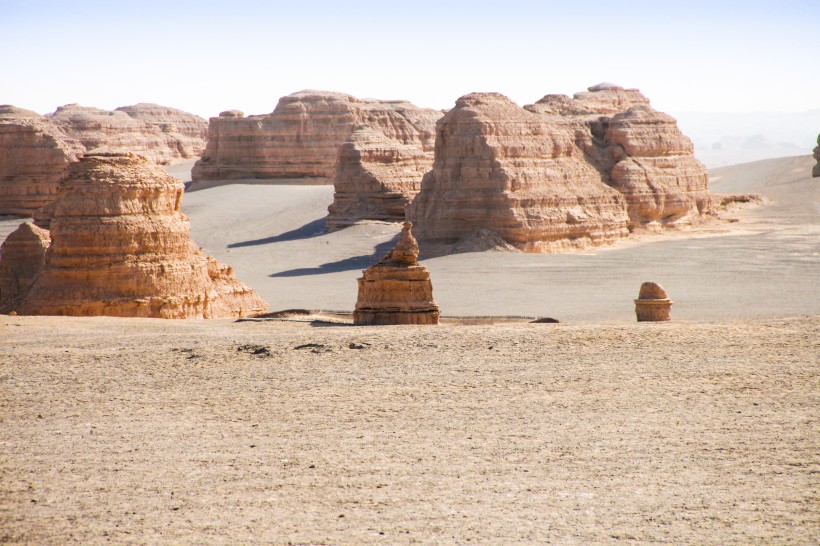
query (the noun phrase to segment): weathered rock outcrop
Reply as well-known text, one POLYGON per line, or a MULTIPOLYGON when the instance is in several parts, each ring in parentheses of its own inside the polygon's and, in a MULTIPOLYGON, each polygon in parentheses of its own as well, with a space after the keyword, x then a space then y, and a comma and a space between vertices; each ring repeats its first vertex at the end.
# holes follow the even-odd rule
POLYGON ((671 320, 671 307, 673 302, 669 299, 664 289, 658 284, 654 282, 643 282, 640 288, 638 299, 634 300, 636 311, 637 320, 640 322, 647 321, 667 321, 671 320))
POLYGON ((818 163, 813 167, 812 174, 813 177, 820 177, 820 135, 818 135, 818 145, 813 151, 813 156, 818 163))
POLYGON ((46 251, 50 244, 49 232, 39 228, 31 223, 25 222, 9 235, 0 247, 0 305, 8 304, 22 291, 31 285, 43 267, 46 251))
POLYGON ((175 147, 181 158, 188 159, 201 156, 204 151, 208 130, 208 121, 196 115, 177 109, 150 103, 140 103, 135 105, 116 108, 116 111, 123 111, 131 117, 157 127, 175 143, 175 147))
POLYGON ((651 108, 648 100, 635 89, 624 89, 609 83, 590 87, 588 92, 576 94, 572 99, 559 95, 548 95, 535 104, 524 107, 532 111, 547 114, 559 114, 577 123, 578 142, 590 160, 604 175, 605 182, 623 193, 627 201, 631 229, 696 223, 704 215, 715 211, 708 189, 708 174, 706 168, 694 156, 694 148, 690 140, 680 132, 674 118, 651 108))
POLYGON ((29 216, 38 208, 54 200, 59 180, 65 176, 68 167, 84 150, 80 143, 68 136, 46 118, 36 113, 9 105, 0 105, 0 214, 29 216))
MULTIPOLYGON (((403 221, 405 217, 405 208, 419 191, 422 177, 432 167, 434 154, 431 140, 427 142, 418 141, 408 144, 389 138, 379 131, 368 127, 360 127, 352 133, 347 141, 340 146, 333 180, 335 188, 334 200, 328 209, 329 213, 325 226, 330 230, 336 230, 353 224, 360 220, 403 221)), ((430 116, 427 132, 433 133, 436 119, 430 116)))
POLYGON ((167 164, 180 157, 174 141, 156 126, 136 119, 121 111, 111 111, 90 107, 85 107, 75 104, 69 104, 58 108, 54 113, 46 115, 67 134, 79 140, 88 152, 99 148, 114 152, 120 151, 138 154, 160 164, 167 164))
POLYGON ((545 115, 523 109, 502 95, 495 93, 474 93, 460 98, 452 109, 438 123, 433 170, 425 175, 420 192, 408 209, 408 219, 414 223, 419 240, 434 246, 452 244, 482 228, 493 230, 509 243, 522 250, 534 252, 548 252, 610 243, 628 235, 625 200, 621 193, 606 184, 602 176, 576 144, 576 129, 573 123, 557 115, 545 115))
POLYGON ((434 137, 430 120, 441 116, 438 111, 419 108, 405 101, 384 101, 356 98, 346 94, 315 91, 302 91, 282 98, 271 114, 244 117, 241 112, 234 110, 224 112, 218 117, 210 119, 208 141, 205 152, 192 171, 193 189, 200 188, 230 180, 260 180, 274 182, 325 184, 332 183, 339 145, 348 139, 355 127, 367 126, 402 144, 415 144, 420 142, 429 148, 434 137))
POLYGON ((60 183, 54 214, 51 220, 51 242, 42 271, 25 293, 15 310, 21 314, 90 316, 95 315, 167 318, 228 318, 258 314, 268 307, 254 291, 233 277, 232 269, 202 254, 189 237, 190 227, 187 218, 179 211, 184 185, 147 160, 131 154, 89 155, 70 166, 67 178, 60 183))
POLYGON ((479 229, 491 229, 516 248, 531 252, 553 252, 612 243, 635 229, 689 224, 714 211, 705 167, 694 158, 692 142, 680 133, 673 118, 653 110, 639 91, 602 83, 572 97, 549 94, 535 104, 520 108, 502 95, 491 93, 471 94, 459 99, 455 107, 438 122, 434 167, 423 179, 421 191, 408 209, 408 219, 415 223, 417 237, 436 253, 479 229))
POLYGON ((412 223, 405 222, 399 242, 383 260, 364 271, 362 277, 358 279, 358 295, 353 321, 357 325, 387 325, 408 324, 419 325, 438 324, 440 311, 433 298, 429 272, 417 262, 419 247, 411 232, 412 223))

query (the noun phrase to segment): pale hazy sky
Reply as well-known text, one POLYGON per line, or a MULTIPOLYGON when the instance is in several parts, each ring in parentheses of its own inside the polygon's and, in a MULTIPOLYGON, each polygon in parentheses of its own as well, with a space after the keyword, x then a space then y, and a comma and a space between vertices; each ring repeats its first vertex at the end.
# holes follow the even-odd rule
POLYGON ((187 110, 206 117, 234 107, 252 114, 270 113, 281 96, 303 89, 343 91, 361 97, 409 100, 422 107, 449 108, 458 97, 471 91, 498 91, 525 105, 548 93, 571 94, 603 81, 640 89, 663 111, 777 111, 794 112, 820 108, 820 0, 562 1, 475 0, 471 1, 245 1, 76 1, 0 0, 0 101, 44 113, 70 102, 109 109, 139 102, 154 102, 187 110))

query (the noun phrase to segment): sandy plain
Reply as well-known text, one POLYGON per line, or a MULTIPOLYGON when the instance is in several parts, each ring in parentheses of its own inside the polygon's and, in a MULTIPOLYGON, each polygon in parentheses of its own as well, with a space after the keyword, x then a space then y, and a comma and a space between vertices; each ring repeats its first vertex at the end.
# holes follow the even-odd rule
MULTIPOLYGON (((438 327, 357 327, 306 322, 169 321, 125 319, 0 316, 0 543, 51 544, 151 543, 172 544, 490 544, 559 543, 816 544, 820 538, 820 457, 818 420, 820 373, 820 192, 804 156, 713 170, 714 191, 761 191, 773 201, 767 207, 733 213, 736 223, 574 255, 464 254, 429 260, 436 296, 446 315, 553 315, 561 324, 529 324, 525 320, 453 321, 438 327), (671 323, 635 323, 632 301, 642 280, 661 281, 676 302, 671 323)), ((320 230, 329 188, 237 185, 192 192, 184 198, 196 241, 210 253, 234 265, 239 276, 261 291, 274 308, 353 309, 356 276, 388 246, 398 227, 388 224, 367 224, 327 235, 320 230)))

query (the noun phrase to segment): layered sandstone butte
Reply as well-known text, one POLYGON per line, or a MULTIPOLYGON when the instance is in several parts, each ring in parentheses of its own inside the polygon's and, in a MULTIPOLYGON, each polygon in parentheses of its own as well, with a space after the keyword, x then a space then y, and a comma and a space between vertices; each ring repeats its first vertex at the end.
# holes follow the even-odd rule
POLYGON ((357 325, 396 325, 400 324, 427 325, 438 324, 439 309, 433 299, 431 282, 429 272, 417 262, 419 247, 411 232, 412 223, 406 222, 401 233, 400 240, 390 253, 378 263, 365 270, 362 277, 358 279, 358 295, 353 321, 357 325))
POLYGON ((812 173, 812 177, 820 177, 820 136, 819 134, 817 139, 818 145, 813 151, 813 155, 817 163, 813 168, 812 173))
POLYGON ((499 93, 467 94, 438 122, 434 166, 423 180, 421 190, 408 210, 408 219, 415 223, 418 239, 434 247, 447 248, 479 229, 495 231, 505 241, 526 252, 553 252, 612 243, 635 229, 688 225, 714 212, 706 168, 694 158, 692 144, 678 129, 674 119, 649 107, 649 101, 635 89, 626 89, 610 84, 600 84, 572 97, 549 94, 535 104, 521 108, 499 93))
POLYGON ((421 109, 405 101, 382 101, 370 99, 359 99, 346 94, 316 91, 303 91, 281 98, 272 114, 245 117, 241 112, 232 109, 210 119, 207 148, 192 170, 193 189, 201 188, 231 180, 259 180, 275 182, 326 184, 332 183, 339 146, 348 139, 356 127, 367 126, 402 144, 414 144, 420 142, 429 148, 434 138, 430 118, 440 117, 440 111, 421 109))
POLYGON ((10 214, 30 217, 36 209, 55 200, 59 180, 65 176, 69 164, 75 161, 84 150, 81 144, 67 135, 46 118, 36 113, 9 105, 0 105, 0 214, 10 214))
MULTIPOLYGON (((422 178, 432 167, 434 157, 432 139, 407 144, 388 137, 378 130, 368 127, 360 127, 353 132, 345 143, 340 146, 333 180, 335 189, 334 202, 328 207, 329 214, 326 220, 327 229, 336 230, 353 224, 361 220, 374 220, 398 222, 404 220, 406 207, 419 191, 422 178)), ((428 125, 424 134, 433 134, 437 116, 431 115, 427 121, 428 125)))
POLYGON ((525 108, 538 113, 561 115, 577 124, 579 143, 590 160, 604 175, 605 182, 625 195, 627 202, 631 229, 694 224, 704 215, 714 213, 714 207, 708 188, 708 174, 705 166, 696 159, 692 142, 681 133, 674 118, 651 108, 648 100, 635 89, 627 89, 611 84, 600 84, 589 88, 588 92, 578 93, 572 99, 561 95, 547 95, 538 102, 525 108))
POLYGON ((253 290, 234 278, 231 268, 203 255, 189 237, 190 227, 187 218, 179 211, 184 186, 147 159, 130 154, 90 154, 70 166, 67 178, 60 184, 50 232, 52 241, 42 270, 15 310, 20 314, 90 316, 96 315, 164 318, 231 318, 257 314, 266 310, 267 305, 253 290))
POLYGON ((124 110, 111 111, 74 104, 70 104, 58 108, 55 112, 46 116, 51 120, 64 132, 80 141, 87 151, 102 149, 115 152, 127 152, 143 156, 158 164, 168 164, 178 160, 193 157, 189 154, 192 138, 169 130, 177 128, 172 119, 161 125, 157 120, 158 112, 148 113, 140 106, 128 107, 124 110), (153 120, 148 122, 128 114, 127 110, 140 112, 140 116, 153 120))
POLYGON ((50 236, 47 230, 41 229, 31 223, 25 222, 9 235, 0 247, 0 305, 9 305, 14 298, 33 283, 43 266, 45 259, 46 251, 50 244, 50 236))
POLYGON ((135 105, 116 108, 116 111, 122 111, 135 119, 145 122, 158 128, 175 142, 175 146, 181 158, 188 159, 201 156, 204 152, 208 129, 208 121, 196 115, 177 109, 150 103, 140 103, 135 105))
POLYGON ((601 174, 576 144, 576 126, 559 115, 545 115, 523 109, 502 95, 495 93, 473 93, 460 98, 452 109, 438 123, 433 170, 425 175, 420 192, 408 209, 408 219, 414 223, 419 240, 432 245, 453 244, 481 229, 494 231, 507 242, 523 251, 546 252, 610 243, 628 235, 625 199, 622 194, 605 183, 601 174))

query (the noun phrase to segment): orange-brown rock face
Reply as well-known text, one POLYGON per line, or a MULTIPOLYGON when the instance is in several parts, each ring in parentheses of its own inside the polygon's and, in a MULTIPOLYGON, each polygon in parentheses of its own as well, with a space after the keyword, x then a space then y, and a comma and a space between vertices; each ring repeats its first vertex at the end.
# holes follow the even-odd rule
POLYGON ((358 296, 353 321, 357 325, 396 325, 400 324, 429 325, 438 324, 439 310, 433 298, 429 272, 417 262, 418 254, 418 244, 411 232, 412 223, 406 222, 402 231, 400 240, 394 248, 383 260, 364 271, 362 277, 358 279, 358 296))
MULTIPOLYGON (((335 188, 334 200, 328 209, 329 213, 325 225, 330 231, 349 226, 361 220, 403 221, 405 217, 405 208, 419 191, 422 177, 433 165, 432 138, 428 141, 418 141, 408 144, 389 138, 379 131, 368 127, 361 127, 354 131, 346 142, 340 146, 333 180, 335 188)), ((433 135, 437 115, 430 115, 426 122, 425 134, 433 135)))
POLYGON ((64 132, 80 141, 87 151, 92 151, 99 148, 115 152, 127 152, 143 156, 159 164, 168 164, 174 161, 188 156, 183 156, 178 142, 173 134, 164 132, 158 125, 134 118, 124 111, 110 111, 71 104, 59 108, 53 113, 47 116, 64 132))
POLYGON ((492 229, 509 243, 522 250, 533 252, 550 252, 610 243, 628 235, 625 200, 621 193, 607 185, 601 174, 576 144, 576 126, 560 116, 542 114, 523 109, 502 95, 496 93, 466 94, 437 124, 434 168, 424 177, 421 190, 408 209, 408 219, 414 223, 419 240, 432 245, 450 245, 480 229, 492 229))
POLYGON ((43 267, 46 251, 50 244, 50 236, 48 231, 39 228, 31 223, 26 222, 22 224, 13 232, 9 235, 0 247, 0 306, 9 305, 16 296, 31 285, 43 267))
POLYGON ((346 94, 314 91, 304 91, 281 98, 272 114, 243 117, 242 113, 234 110, 223 112, 219 117, 210 119, 208 142, 205 152, 192 171, 193 188, 207 187, 217 181, 249 179, 327 184, 332 181, 339 146, 347 139, 355 128, 363 125, 374 129, 404 145, 433 140, 432 132, 426 135, 427 119, 436 111, 421 109, 405 101, 381 101, 356 98, 346 94))
POLYGON ((638 299, 634 300, 638 322, 651 321, 667 321, 671 320, 671 310, 672 302, 664 290, 659 284, 652 282, 643 282, 640 288, 638 299))
POLYGON ((820 177, 820 135, 818 135, 818 145, 813 151, 813 157, 816 159, 817 163, 813 168, 812 175, 814 177, 820 177))
POLYGON ((81 145, 52 124, 48 119, 36 113, 3 104, 0 108, 0 214, 31 216, 36 209, 47 204, 55 199, 59 180, 66 175, 68 166, 84 151, 81 145))
POLYGON ((116 108, 117 111, 123 111, 133 118, 145 122, 158 128, 173 140, 180 157, 187 159, 201 156, 204 151, 208 130, 208 121, 200 117, 181 110, 150 103, 141 103, 135 105, 116 108))
POLYGON ((229 318, 253 315, 264 311, 268 306, 253 290, 234 278, 231 269, 202 254, 189 237, 189 221, 179 210, 184 186, 149 160, 129 154, 88 155, 70 166, 68 176, 60 185, 54 214, 51 220, 51 243, 42 272, 26 292, 16 310, 20 314, 90 316, 97 315, 166 318, 229 318))
POLYGON ((470 94, 458 100, 455 107, 438 122, 434 169, 425 176, 420 193, 408 209, 408 219, 414 221, 419 239, 435 248, 447 247, 478 229, 491 229, 515 247, 528 252, 553 252, 612 243, 637 228, 689 225, 714 212, 705 167, 694 158, 692 142, 680 133, 674 119, 649 107, 649 101, 635 89, 625 89, 609 84, 601 84, 571 98, 561 95, 547 95, 535 104, 520 108, 499 94, 470 94))
POLYGON ((631 229, 670 226, 697 223, 703 215, 714 213, 714 207, 708 189, 708 174, 705 166, 695 159, 693 144, 678 129, 675 119, 650 107, 648 100, 635 89, 626 89, 610 84, 600 84, 570 98, 560 95, 548 95, 535 104, 524 107, 532 111, 545 114, 558 114, 577 124, 578 141, 589 159, 604 175, 605 182, 624 194, 627 202, 631 229))

